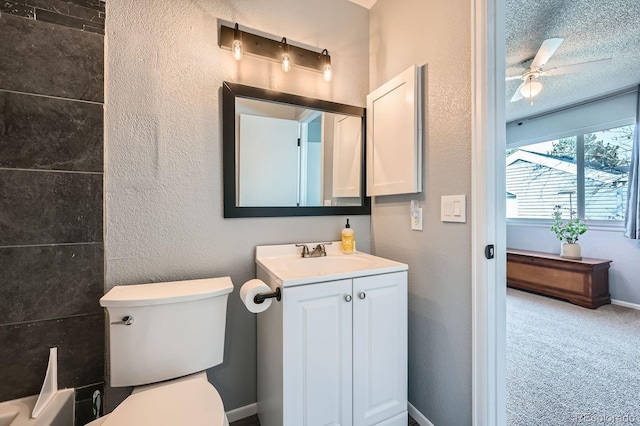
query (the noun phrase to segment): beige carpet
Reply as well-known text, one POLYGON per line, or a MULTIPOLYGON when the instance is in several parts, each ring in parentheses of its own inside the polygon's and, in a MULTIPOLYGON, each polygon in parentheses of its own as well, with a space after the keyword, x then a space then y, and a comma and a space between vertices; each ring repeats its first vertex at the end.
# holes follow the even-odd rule
POLYGON ((640 424, 640 311, 613 305, 606 305, 594 310, 582 308, 569 303, 508 288, 507 299, 507 421, 509 426, 561 426, 579 424, 640 424))

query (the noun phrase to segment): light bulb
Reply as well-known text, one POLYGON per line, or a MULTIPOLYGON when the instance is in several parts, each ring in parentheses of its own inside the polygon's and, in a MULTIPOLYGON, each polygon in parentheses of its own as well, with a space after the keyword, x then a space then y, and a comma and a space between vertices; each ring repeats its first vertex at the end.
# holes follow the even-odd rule
POLYGON ((327 49, 325 49, 321 52, 321 56, 323 60, 323 76, 324 80, 328 82, 331 81, 332 77, 332 73, 331 60, 327 49))
POLYGON ((237 23, 234 29, 234 39, 231 48, 233 57, 236 61, 240 61, 243 56, 242 34, 239 28, 237 23))
POLYGON ((291 61, 290 56, 288 53, 284 53, 282 56, 282 70, 285 72, 289 72, 289 71, 291 68, 291 61))
POLYGON ((292 62, 291 64, 290 48, 285 37, 283 37, 280 46, 282 50, 282 61, 281 59, 282 70, 285 72, 289 72, 291 68, 292 62))
POLYGON ((232 44, 232 48, 233 56, 236 61, 240 61, 242 59, 243 55, 242 41, 240 40, 234 40, 232 44))
POLYGON ((331 81, 332 77, 332 70, 331 65, 332 64, 328 63, 324 65, 323 70, 323 77, 326 82, 331 81))

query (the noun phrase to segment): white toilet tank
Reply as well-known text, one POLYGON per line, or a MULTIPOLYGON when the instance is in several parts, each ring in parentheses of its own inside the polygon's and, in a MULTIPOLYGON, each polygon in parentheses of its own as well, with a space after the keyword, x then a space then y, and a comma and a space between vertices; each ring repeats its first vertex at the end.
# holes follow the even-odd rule
POLYGON ((108 313, 110 352, 110 372, 111 386, 135 386, 167 380, 198 372, 220 364, 223 360, 227 303, 228 295, 234 288, 229 277, 135 285, 116 286, 100 299, 100 305, 106 308, 108 313))

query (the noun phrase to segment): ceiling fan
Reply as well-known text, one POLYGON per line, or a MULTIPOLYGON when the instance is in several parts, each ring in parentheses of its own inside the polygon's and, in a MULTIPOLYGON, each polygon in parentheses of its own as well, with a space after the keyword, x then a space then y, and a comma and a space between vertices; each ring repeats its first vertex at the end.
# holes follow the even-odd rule
POLYGON ((511 102, 519 101, 525 97, 530 99, 533 106, 533 98, 541 92, 542 88, 542 83, 538 81, 538 77, 550 76, 587 71, 598 68, 607 64, 611 61, 611 58, 580 63, 544 70, 542 69, 565 39, 560 38, 551 38, 544 41, 528 68, 518 75, 505 77, 507 81, 520 79, 524 81, 517 89, 510 101, 511 102))

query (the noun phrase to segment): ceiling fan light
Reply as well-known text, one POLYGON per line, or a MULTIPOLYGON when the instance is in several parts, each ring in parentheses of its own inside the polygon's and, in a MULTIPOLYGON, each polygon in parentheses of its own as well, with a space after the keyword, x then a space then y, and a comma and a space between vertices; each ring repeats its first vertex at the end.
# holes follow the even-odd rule
POLYGON ((521 87, 520 92, 524 98, 532 98, 538 95, 541 91, 543 87, 541 83, 531 78, 521 87))

